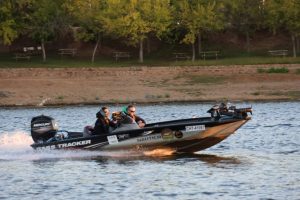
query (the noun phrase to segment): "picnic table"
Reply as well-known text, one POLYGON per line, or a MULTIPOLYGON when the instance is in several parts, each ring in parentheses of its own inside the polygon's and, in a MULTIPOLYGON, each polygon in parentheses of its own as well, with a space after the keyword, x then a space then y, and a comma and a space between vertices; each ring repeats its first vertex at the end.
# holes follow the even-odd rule
POLYGON ((77 52, 77 49, 73 48, 66 48, 64 49, 58 49, 59 53, 61 56, 66 55, 71 55, 73 58, 76 54, 77 52))
POLYGON ((220 52, 218 51, 203 51, 201 52, 200 53, 201 56, 205 61, 207 57, 215 57, 217 61, 219 54, 220 56, 220 52))
POLYGON ((177 53, 173 53, 174 57, 174 58, 176 61, 181 60, 188 60, 192 58, 186 53, 181 53, 175 52, 177 53))
POLYGON ((14 57, 17 62, 19 59, 25 59, 30 60, 31 57, 28 53, 24 52, 21 52, 13 54, 16 56, 14 57))
POLYGON ((42 47, 40 46, 35 47, 31 46, 27 47, 23 47, 23 52, 28 54, 32 56, 39 55, 42 53, 42 47))
POLYGON ((128 60, 131 56, 129 52, 113 52, 113 56, 116 60, 117 62, 119 59, 120 58, 128 58, 128 60))
POLYGON ((41 54, 42 50, 43 49, 39 46, 35 47, 31 46, 26 46, 28 47, 24 47, 20 50, 14 53, 14 57, 13 58, 17 61, 21 59, 25 59, 30 60, 32 56, 35 56, 41 54))
POLYGON ((284 57, 288 55, 288 50, 270 50, 268 51, 269 55, 274 56, 280 56, 284 57))

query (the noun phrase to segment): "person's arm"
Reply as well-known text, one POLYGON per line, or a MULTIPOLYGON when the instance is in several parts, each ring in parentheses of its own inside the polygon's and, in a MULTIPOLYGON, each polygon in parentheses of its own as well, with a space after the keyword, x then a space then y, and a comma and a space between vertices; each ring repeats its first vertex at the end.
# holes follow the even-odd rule
POLYGON ((117 126, 117 121, 115 121, 109 120, 109 126, 113 127, 114 128, 118 127, 117 126))
POLYGON ((145 120, 142 118, 138 116, 135 116, 135 120, 141 129, 142 128, 146 125, 146 124, 145 120))
POLYGON ((144 119, 138 116, 136 116, 136 120, 137 122, 140 121, 144 123, 145 125, 146 123, 144 119))

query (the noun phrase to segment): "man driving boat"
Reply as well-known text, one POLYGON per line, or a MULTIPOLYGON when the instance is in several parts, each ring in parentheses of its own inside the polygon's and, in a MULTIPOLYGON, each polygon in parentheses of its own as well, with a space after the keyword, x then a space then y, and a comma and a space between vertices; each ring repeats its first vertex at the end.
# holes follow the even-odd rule
POLYGON ((126 109, 126 114, 132 118, 138 125, 141 129, 142 128, 146 125, 146 123, 144 119, 140 117, 135 114, 136 110, 135 106, 131 105, 127 105, 129 106, 126 109))

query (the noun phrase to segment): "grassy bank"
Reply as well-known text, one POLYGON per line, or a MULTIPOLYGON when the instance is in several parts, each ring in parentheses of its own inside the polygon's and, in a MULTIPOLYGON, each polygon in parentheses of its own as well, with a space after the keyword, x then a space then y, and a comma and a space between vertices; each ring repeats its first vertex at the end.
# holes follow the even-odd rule
POLYGON ((44 63, 40 57, 33 57, 29 60, 14 60, 12 55, 0 55, 0 68, 47 68, 82 67, 118 67, 141 66, 201 66, 240 65, 246 65, 269 64, 300 64, 300 57, 295 58, 291 57, 259 57, 255 56, 243 57, 220 58, 217 60, 214 59, 204 60, 197 59, 195 62, 189 61, 174 61, 173 59, 169 59, 147 58, 146 56, 144 63, 139 63, 137 58, 128 59, 123 59, 117 62, 112 58, 99 58, 93 63, 86 58, 82 58, 74 57, 76 58, 65 57, 61 58, 56 56, 52 56, 50 55, 44 63))

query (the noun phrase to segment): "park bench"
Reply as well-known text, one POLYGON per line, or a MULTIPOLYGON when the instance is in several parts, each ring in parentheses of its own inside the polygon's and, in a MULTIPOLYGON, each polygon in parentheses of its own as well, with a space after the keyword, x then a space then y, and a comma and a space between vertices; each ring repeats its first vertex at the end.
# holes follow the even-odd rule
POLYGON ((21 52, 19 53, 15 53, 15 57, 14 57, 17 62, 19 59, 25 59, 30 60, 31 57, 30 54, 29 54, 25 52, 21 52))
POLYGON ((71 55, 73 57, 76 55, 77 51, 78 50, 73 48, 70 48, 66 49, 58 49, 59 53, 61 56, 62 57, 64 55, 71 55))
POLYGON ((200 53, 201 57, 205 60, 207 59, 205 58, 213 57, 217 60, 220 54, 220 52, 218 51, 203 51, 201 52, 200 53))
POLYGON ((113 56, 117 62, 120 58, 125 58, 129 59, 131 57, 129 52, 113 52, 113 56))
POLYGON ((173 53, 174 57, 174 58, 176 61, 181 60, 188 60, 192 58, 186 53, 173 53))
POLYGON ((270 56, 280 56, 284 57, 288 55, 288 50, 269 50, 268 52, 270 56))

